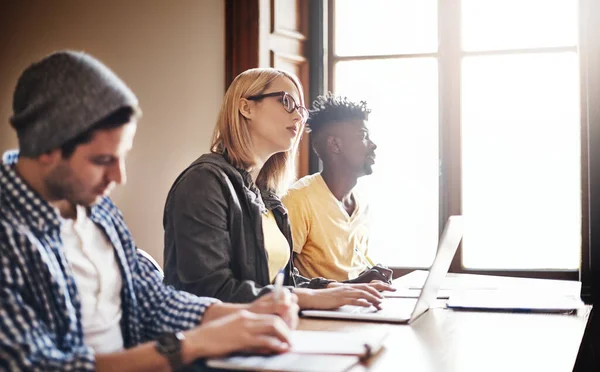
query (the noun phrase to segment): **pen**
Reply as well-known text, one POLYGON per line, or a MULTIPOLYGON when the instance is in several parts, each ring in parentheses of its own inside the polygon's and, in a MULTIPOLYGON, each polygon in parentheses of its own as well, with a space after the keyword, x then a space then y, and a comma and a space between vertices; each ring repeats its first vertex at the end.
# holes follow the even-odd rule
POLYGON ((369 269, 373 268, 374 265, 360 252, 356 246, 354 246, 354 250, 357 255, 362 262, 367 268, 368 269, 369 269))
POLYGON ((276 304, 279 301, 282 294, 283 286, 284 274, 282 269, 277 275, 274 282, 274 300, 276 304))

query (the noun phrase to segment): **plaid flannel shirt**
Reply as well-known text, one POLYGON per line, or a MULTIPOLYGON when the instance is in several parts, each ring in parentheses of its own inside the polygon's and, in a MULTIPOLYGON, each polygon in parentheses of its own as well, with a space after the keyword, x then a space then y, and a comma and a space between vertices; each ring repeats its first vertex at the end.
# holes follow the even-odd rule
MULTIPOLYGON (((91 371, 95 369, 94 350, 85 345, 81 320, 81 305, 74 278, 61 247, 60 222, 57 212, 19 177, 15 170, 18 152, 5 152, 0 169, 0 370, 91 371)), ((154 339, 162 333, 189 329, 199 324, 206 309, 217 300, 198 297, 163 285, 161 276, 148 261, 138 258, 135 245, 121 213, 108 197, 100 202, 89 209, 90 218, 104 232, 114 247, 123 280, 121 295, 122 305, 121 328, 126 348, 154 339)))

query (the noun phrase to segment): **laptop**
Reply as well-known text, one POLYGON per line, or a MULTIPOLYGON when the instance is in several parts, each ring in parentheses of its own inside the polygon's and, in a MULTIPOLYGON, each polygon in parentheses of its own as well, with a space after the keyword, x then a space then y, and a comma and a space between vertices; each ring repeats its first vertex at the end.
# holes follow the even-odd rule
POLYGON ((346 305, 334 310, 303 310, 301 314, 306 317, 358 320, 409 324, 429 309, 437 296, 463 235, 463 216, 450 216, 439 241, 437 253, 426 279, 418 299, 404 298, 384 298, 380 311, 374 307, 365 307, 346 305))

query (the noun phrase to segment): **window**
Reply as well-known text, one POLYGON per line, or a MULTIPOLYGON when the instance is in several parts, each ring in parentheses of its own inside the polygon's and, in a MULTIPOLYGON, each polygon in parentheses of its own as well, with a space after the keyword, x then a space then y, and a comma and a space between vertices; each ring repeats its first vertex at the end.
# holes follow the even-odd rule
POLYGON ((466 232, 452 270, 534 272, 548 276, 576 278, 586 243, 582 239, 582 227, 586 222, 582 207, 586 202, 586 185, 582 181, 586 153, 582 143, 580 76, 578 1, 570 0, 329 0, 328 89, 356 100, 367 100, 373 111, 369 121, 373 137, 378 146, 375 173, 360 180, 358 190, 368 196, 372 212, 371 256, 394 267, 427 267, 433 259, 440 230, 449 214, 465 215, 466 232))

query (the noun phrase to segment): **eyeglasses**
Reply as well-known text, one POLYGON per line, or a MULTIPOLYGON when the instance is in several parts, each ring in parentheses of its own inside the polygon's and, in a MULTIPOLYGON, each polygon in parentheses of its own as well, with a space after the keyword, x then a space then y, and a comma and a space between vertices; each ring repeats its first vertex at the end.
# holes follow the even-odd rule
POLYGON ((304 107, 297 104, 294 98, 286 92, 282 91, 278 91, 280 92, 275 92, 257 95, 251 96, 246 99, 255 101, 269 97, 280 97, 280 101, 287 113, 291 113, 295 110, 297 110, 301 117, 302 123, 304 123, 308 120, 309 114, 308 110, 304 107))

